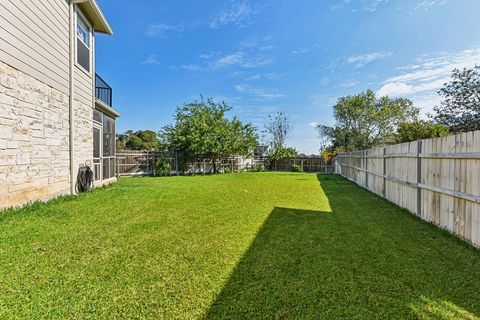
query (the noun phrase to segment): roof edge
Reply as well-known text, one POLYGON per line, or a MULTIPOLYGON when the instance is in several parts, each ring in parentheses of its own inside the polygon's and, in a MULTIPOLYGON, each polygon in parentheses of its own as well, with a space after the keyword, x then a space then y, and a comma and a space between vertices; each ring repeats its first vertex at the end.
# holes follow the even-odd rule
POLYGON ((105 113, 114 118, 117 118, 121 116, 122 115, 111 107, 106 104, 102 101, 97 98, 95 100, 95 108, 105 113))
POLYGON ((113 31, 105 16, 95 0, 73 0, 82 10, 86 16, 92 23, 95 32, 103 33, 113 35, 113 31))

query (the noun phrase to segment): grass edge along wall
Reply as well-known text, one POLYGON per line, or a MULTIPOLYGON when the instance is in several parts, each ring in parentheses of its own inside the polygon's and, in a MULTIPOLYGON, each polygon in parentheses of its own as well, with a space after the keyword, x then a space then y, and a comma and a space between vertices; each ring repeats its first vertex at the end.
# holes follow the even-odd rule
POLYGON ((425 220, 431 222, 468 241, 480 248, 480 130, 451 136, 392 145, 381 148, 339 154, 335 161, 336 173, 341 175, 363 187, 410 211, 425 220))

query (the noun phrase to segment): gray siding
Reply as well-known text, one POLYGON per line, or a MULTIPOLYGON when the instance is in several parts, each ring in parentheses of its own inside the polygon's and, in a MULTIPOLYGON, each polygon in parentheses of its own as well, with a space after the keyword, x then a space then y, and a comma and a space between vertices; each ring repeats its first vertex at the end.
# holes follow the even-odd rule
POLYGON ((93 103, 93 78, 89 75, 80 67, 76 65, 75 70, 75 100, 76 100, 86 105, 94 106, 93 103))
MULTIPOLYGON (((50 86, 68 95, 69 87, 69 6, 66 0, 44 0, 40 1, 24 0, 1 0, 0 5, 0 60, 50 86)), ((91 63, 92 71, 89 75, 77 66, 74 69, 75 85, 75 100, 93 106, 93 78, 94 72, 93 57, 91 63)), ((94 53, 92 44, 92 58, 94 53)))
POLYGON ((60 0, 37 1, 17 0, 5 0, 0 2, 0 60, 1 60, 64 93, 68 93, 69 83, 69 41, 68 6, 60 0), (52 14, 49 10, 56 10, 56 15, 52 14))

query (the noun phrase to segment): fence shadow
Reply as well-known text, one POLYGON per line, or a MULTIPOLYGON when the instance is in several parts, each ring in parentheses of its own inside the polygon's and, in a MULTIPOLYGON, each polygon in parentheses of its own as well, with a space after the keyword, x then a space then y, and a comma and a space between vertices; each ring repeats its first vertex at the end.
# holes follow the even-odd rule
POLYGON ((250 247, 241 259, 231 276, 205 315, 205 319, 299 318, 303 319, 358 318, 455 318, 473 319, 480 315, 480 252, 441 232, 394 206, 338 176, 318 175, 318 179, 330 202, 332 212, 313 211, 285 208, 275 208, 266 220, 250 247))

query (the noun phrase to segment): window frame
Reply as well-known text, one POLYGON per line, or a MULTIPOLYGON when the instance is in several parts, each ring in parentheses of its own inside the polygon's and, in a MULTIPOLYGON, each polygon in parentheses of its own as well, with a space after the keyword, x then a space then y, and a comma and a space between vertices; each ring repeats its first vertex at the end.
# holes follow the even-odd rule
POLYGON ((86 73, 91 77, 92 75, 92 47, 93 36, 92 32, 93 28, 91 24, 85 16, 78 7, 76 7, 75 24, 75 64, 78 68, 86 73), (89 55, 88 60, 89 58, 89 70, 88 70, 78 62, 78 39, 88 48, 89 55), (89 37, 88 38, 89 42, 87 45, 83 40, 83 39, 78 36, 78 32, 79 20, 81 20, 82 24, 86 25, 89 37))

